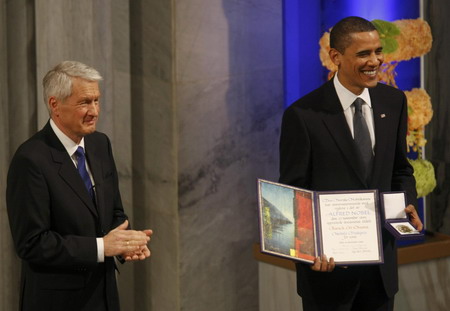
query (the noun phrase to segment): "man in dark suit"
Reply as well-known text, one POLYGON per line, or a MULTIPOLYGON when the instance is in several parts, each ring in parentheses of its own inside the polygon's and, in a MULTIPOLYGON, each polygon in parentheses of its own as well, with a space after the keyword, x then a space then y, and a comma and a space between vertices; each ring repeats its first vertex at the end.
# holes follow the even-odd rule
POLYGON ((99 102, 100 95, 98 81, 102 79, 97 70, 78 62, 64 61, 48 72, 43 81, 45 99, 51 118, 44 128, 20 146, 12 159, 7 180, 7 206, 11 231, 17 253, 22 260, 21 293, 20 310, 46 311, 53 310, 120 310, 116 281, 114 256, 128 261, 141 260, 151 256, 147 244, 152 234, 151 230, 136 231, 130 230, 126 214, 123 209, 118 184, 118 178, 110 142, 106 135, 95 131, 100 109, 99 102))
MULTIPOLYGON (((407 102, 403 91, 378 83, 377 75, 383 60, 382 48, 376 28, 367 20, 357 17, 350 17, 342 20, 333 27, 330 36, 330 58, 339 69, 334 78, 291 105, 285 112, 283 117, 280 144, 280 183, 320 191, 374 189, 381 191, 406 191, 408 204, 405 210, 413 224, 418 230, 422 230, 422 224, 414 208, 417 203, 413 170, 406 157, 407 102), (358 96, 364 123, 354 124, 358 118, 355 109, 358 96), (364 131, 364 139, 359 138, 364 131)), ((313 265, 297 264, 297 274, 298 292, 302 299, 304 310, 393 310, 394 294, 398 291, 396 243, 394 237, 382 228, 384 264, 346 267, 335 267, 334 260, 325 256, 316 258, 313 265)))

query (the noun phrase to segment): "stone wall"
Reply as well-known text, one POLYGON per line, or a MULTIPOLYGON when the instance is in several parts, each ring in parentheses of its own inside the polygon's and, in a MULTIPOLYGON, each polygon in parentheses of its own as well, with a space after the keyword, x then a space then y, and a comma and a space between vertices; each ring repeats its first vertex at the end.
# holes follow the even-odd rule
POLYGON ((448 35, 450 24, 448 17, 450 13, 450 3, 446 1, 429 0, 431 1, 424 1, 425 16, 424 17, 430 25, 433 36, 433 43, 432 50, 425 57, 425 87, 431 97, 434 114, 430 124, 426 126, 426 137, 428 140, 426 147, 426 158, 432 162, 436 170, 437 187, 429 197, 427 205, 431 214, 431 230, 435 230, 446 234, 450 234, 450 129, 450 89, 448 86, 450 79, 450 60, 445 51, 450 50, 450 39, 448 35))
MULTIPOLYGON (((156 231, 151 242, 152 258, 144 262, 122 265, 118 274, 123 310, 216 310, 258 310, 258 275, 257 264, 252 257, 251 245, 258 240, 256 182, 257 177, 276 180, 278 173, 278 141, 283 101, 282 44, 282 1, 256 0, 240 1, 226 0, 154 1, 66 0, 14 1, 0 0, 0 45, 0 77, 2 94, 0 122, 0 191, 4 194, 6 173, 10 158, 19 144, 44 125, 49 118, 42 98, 41 79, 48 69, 64 59, 78 60, 97 68, 105 79, 101 84, 102 108, 98 129, 108 134, 112 141, 125 209, 130 216, 135 229, 150 227, 156 231)), ((0 310, 17 310, 20 262, 13 250, 7 220, 5 202, 0 201, 2 265, 0 292, 0 310)))

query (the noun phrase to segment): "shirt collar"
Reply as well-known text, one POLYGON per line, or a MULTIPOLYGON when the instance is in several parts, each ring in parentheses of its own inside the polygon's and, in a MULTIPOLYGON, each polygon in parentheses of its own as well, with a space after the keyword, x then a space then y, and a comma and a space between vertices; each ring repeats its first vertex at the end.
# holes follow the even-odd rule
POLYGON ((353 103, 357 97, 358 97, 362 98, 367 105, 371 108, 371 104, 370 95, 368 89, 369 88, 364 88, 363 92, 359 95, 356 95, 343 86, 340 82, 338 76, 337 72, 333 80, 336 91, 341 104, 344 110, 348 109, 353 103))
POLYGON ((71 139, 65 134, 61 131, 52 119, 50 119, 50 124, 53 130, 60 141, 63 145, 70 156, 74 156, 73 155, 79 146, 83 147, 84 150, 84 137, 83 137, 78 145, 71 139))

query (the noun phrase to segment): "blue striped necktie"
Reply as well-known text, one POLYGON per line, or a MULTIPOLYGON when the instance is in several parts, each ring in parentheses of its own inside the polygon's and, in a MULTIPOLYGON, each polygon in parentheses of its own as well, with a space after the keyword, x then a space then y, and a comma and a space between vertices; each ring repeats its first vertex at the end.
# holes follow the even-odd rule
POLYGON ((77 164, 78 162, 77 168, 80 175, 90 196, 94 200, 95 195, 91 180, 88 172, 86 168, 86 162, 85 155, 83 147, 79 146, 76 151, 75 154, 77 158, 77 164))

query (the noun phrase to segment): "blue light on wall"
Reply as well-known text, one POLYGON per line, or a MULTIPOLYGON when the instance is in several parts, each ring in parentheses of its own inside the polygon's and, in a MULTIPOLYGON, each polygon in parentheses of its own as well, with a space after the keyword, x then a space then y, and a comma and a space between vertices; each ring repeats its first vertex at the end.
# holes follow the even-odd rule
POLYGON ((322 27, 321 8, 320 1, 309 1, 285 0, 283 9, 284 61, 284 78, 285 106, 289 105, 294 101, 323 83, 323 69, 318 54, 318 42, 322 34, 322 27))

